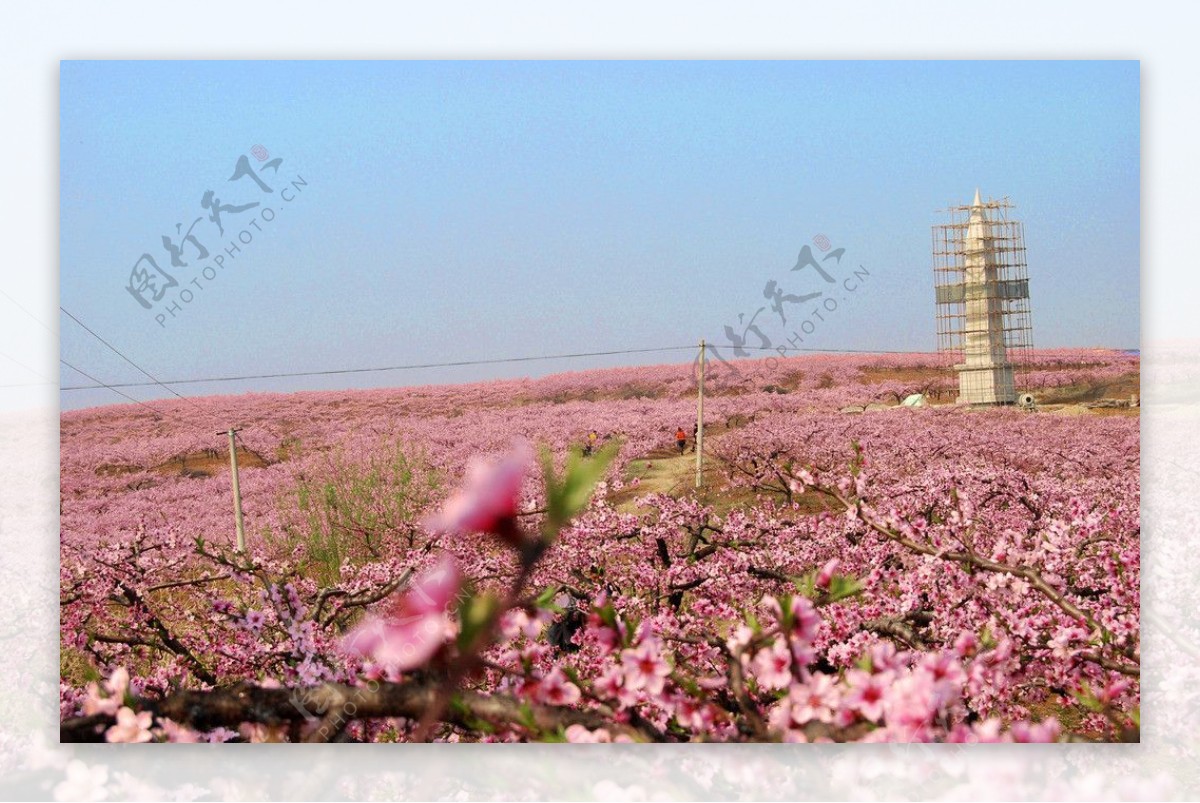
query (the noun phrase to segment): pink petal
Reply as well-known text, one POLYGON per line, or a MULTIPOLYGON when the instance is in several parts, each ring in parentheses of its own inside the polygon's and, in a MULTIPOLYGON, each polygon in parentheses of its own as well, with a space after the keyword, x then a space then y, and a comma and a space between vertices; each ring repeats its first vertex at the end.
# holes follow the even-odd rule
POLYGON ((492 464, 475 461, 470 465, 463 488, 447 501, 440 513, 426 523, 435 532, 456 533, 479 532, 493 532, 502 520, 513 517, 517 511, 521 486, 532 461, 532 450, 525 442, 519 442, 507 456, 492 464))
POLYGON ((440 613, 446 611, 460 590, 462 577, 454 558, 448 553, 443 553, 435 566, 417 576, 401 600, 402 610, 397 611, 398 615, 440 613))

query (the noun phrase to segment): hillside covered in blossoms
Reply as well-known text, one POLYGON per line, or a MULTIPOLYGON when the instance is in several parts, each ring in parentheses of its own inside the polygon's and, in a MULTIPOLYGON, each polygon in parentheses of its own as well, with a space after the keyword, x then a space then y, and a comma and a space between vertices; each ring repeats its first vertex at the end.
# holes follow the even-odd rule
POLYGON ((953 374, 934 355, 823 355, 709 364, 704 411, 703 482, 696 488, 696 370, 691 363, 601 370, 463 385, 191 398, 66 412, 61 420, 61 738, 78 741, 1137 741, 1140 703, 1139 357, 1109 350, 1043 350, 1019 382, 1037 398, 1037 408, 968 409, 954 404, 953 374), (247 549, 236 549, 227 436, 236 427, 247 549))

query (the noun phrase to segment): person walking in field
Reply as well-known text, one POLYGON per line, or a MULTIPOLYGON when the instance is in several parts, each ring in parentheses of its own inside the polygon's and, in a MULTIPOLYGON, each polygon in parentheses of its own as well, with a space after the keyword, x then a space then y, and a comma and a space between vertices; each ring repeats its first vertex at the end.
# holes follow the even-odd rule
POLYGON ((595 450, 598 440, 598 434, 594 429, 588 433, 583 452, 585 456, 591 456, 595 450))
POLYGON ((680 454, 682 455, 685 451, 687 443, 687 435, 685 430, 681 427, 676 430, 676 439, 680 454))

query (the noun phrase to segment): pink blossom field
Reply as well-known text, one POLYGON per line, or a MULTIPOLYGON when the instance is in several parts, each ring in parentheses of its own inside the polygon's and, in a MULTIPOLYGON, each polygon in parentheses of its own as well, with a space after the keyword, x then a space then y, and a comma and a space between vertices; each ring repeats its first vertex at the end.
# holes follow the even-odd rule
POLYGON ((1039 350, 1021 384, 1040 401, 1037 410, 957 408, 950 370, 934 355, 824 355, 710 364, 706 392, 703 488, 696 489, 693 442, 679 455, 673 434, 696 423, 694 365, 682 364, 586 371, 533 379, 391 389, 217 396, 125 405, 66 412, 61 417, 61 737, 67 741, 1135 741, 1139 738, 1140 670, 1139 470, 1138 355, 1106 350, 1039 350), (236 549, 226 429, 237 426, 247 550, 236 549), (930 404, 912 409, 897 402, 919 391, 930 404))

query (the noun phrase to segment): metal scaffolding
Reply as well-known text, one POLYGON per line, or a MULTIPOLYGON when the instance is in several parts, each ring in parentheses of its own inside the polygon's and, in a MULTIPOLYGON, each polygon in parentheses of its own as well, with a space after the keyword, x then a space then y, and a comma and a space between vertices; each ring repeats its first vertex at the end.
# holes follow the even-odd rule
POLYGON ((1010 404, 1017 401, 1017 383, 1029 368, 1032 348, 1032 332, 1026 252, 1023 224, 1009 216, 1013 206, 1007 199, 981 201, 977 190, 974 203, 946 209, 950 222, 931 227, 938 349, 957 372, 959 381, 959 404, 1010 404))

